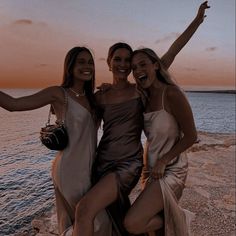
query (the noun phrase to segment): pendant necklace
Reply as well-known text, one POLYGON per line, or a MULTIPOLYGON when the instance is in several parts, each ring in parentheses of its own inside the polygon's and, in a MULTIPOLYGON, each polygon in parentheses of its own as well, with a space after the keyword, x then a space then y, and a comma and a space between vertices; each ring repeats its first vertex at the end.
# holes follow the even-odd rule
POLYGON ((70 91, 74 93, 76 97, 80 97, 85 96, 85 91, 84 91, 81 93, 79 93, 75 91, 71 88, 69 88, 70 91))

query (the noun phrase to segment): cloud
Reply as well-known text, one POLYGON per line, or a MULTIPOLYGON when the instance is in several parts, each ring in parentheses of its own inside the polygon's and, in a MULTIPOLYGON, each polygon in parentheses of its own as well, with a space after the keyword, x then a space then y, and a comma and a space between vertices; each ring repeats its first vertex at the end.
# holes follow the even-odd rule
POLYGON ((198 70, 195 68, 185 67, 184 69, 188 71, 193 71, 191 72, 196 71, 198 70))
POLYGON ((218 49, 217 47, 210 47, 206 48, 206 51, 214 51, 218 49))
POLYGON ((155 41, 156 45, 157 44, 167 41, 174 39, 175 39, 180 36, 180 33, 173 32, 155 41))
POLYGON ((16 26, 25 26, 36 25, 42 27, 48 26, 47 25, 47 23, 43 22, 33 22, 32 20, 28 19, 19 19, 17 20, 12 22, 13 25, 16 26))
POLYGON ((16 25, 32 25, 33 24, 32 20, 28 19, 21 19, 14 21, 13 24, 16 25))
POLYGON ((42 63, 36 66, 39 67, 44 67, 48 66, 48 64, 42 63))

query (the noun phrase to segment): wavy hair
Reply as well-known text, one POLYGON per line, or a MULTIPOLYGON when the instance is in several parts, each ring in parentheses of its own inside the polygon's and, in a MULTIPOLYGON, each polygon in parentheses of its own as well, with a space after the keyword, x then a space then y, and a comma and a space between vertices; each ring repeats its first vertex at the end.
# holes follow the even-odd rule
POLYGON ((169 70, 166 70, 161 60, 153 50, 148 48, 143 48, 141 49, 135 50, 132 55, 132 59, 136 54, 141 53, 143 53, 147 55, 150 60, 151 60, 153 64, 157 62, 159 66, 159 67, 156 71, 156 76, 158 80, 164 83, 169 85, 173 85, 177 86, 177 85, 172 79, 168 71, 169 70))
MULTIPOLYGON (((159 66, 159 67, 156 71, 156 78, 163 83, 170 85, 178 86, 172 79, 168 71, 169 70, 166 70, 161 60, 153 50, 148 48, 140 48, 142 49, 138 49, 133 52, 131 60, 135 55, 139 53, 143 53, 148 56, 148 57, 152 62, 153 64, 157 62, 159 66)), ((137 89, 137 90, 140 94, 144 105, 146 104, 147 100, 149 97, 149 93, 144 89, 136 83, 137 89)))

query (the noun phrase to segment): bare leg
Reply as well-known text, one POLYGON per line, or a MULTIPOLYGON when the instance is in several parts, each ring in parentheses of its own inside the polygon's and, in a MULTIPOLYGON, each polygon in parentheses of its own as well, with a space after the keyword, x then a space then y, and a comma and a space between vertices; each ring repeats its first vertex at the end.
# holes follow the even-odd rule
POLYGON ((155 181, 146 186, 146 187, 140 195, 136 200, 126 215, 124 223, 126 228, 130 233, 137 234, 145 233, 154 231, 160 229, 163 225, 163 219, 158 213, 163 210, 164 206, 162 193, 159 181, 155 181))
POLYGON ((74 213, 73 211, 60 192, 56 186, 54 188, 55 192, 56 202, 56 208, 57 212, 58 226, 59 232, 60 234, 70 227, 74 218, 74 213))
POLYGON ((89 190, 79 202, 76 207, 75 222, 74 227, 73 236, 93 236, 94 232, 93 224, 95 216, 99 213, 98 212, 105 208, 117 199, 118 193, 117 181, 115 173, 111 173, 102 178, 96 185, 89 190))

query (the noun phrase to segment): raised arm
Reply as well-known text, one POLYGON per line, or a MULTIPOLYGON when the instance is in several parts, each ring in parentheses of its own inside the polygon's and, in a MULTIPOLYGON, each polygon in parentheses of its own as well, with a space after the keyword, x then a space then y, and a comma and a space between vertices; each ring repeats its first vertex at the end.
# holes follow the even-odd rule
POLYGON ((196 31, 200 25, 204 20, 205 16, 205 10, 211 7, 207 5, 208 1, 206 1, 200 5, 197 15, 191 23, 187 28, 174 42, 168 50, 162 57, 161 60, 166 69, 168 69, 173 62, 176 56, 186 44, 190 39, 196 31))
POLYGON ((15 98, 1 91, 0 92, 0 106, 5 109, 9 111, 23 111, 36 109, 44 106, 50 104, 55 104, 56 101, 58 101, 58 97, 63 97, 59 94, 64 92, 56 86, 52 87, 50 87, 42 90, 32 95, 23 97, 15 98))

